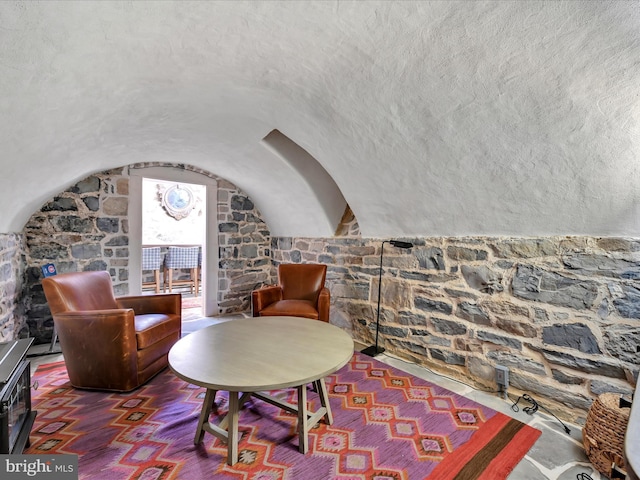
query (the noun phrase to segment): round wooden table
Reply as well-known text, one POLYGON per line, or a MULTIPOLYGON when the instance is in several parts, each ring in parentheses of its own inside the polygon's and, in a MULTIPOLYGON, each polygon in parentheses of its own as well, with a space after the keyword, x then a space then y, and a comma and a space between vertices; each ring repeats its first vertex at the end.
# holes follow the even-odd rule
POLYGON ((181 339, 171 348, 168 358, 171 370, 180 378, 190 383, 207 388, 194 440, 196 444, 201 442, 205 431, 227 442, 228 448, 227 464, 232 465, 238 461, 238 421, 239 411, 245 401, 252 395, 293 413, 297 413, 298 423, 299 451, 305 454, 308 450, 308 432, 323 416, 328 424, 333 423, 324 378, 342 367, 352 358, 354 347, 351 337, 338 327, 325 322, 296 317, 279 317, 255 317, 228 321, 201 329, 181 339), (217 390, 229 391, 229 412, 218 426, 208 422, 217 390), (279 400, 263 392, 290 387, 296 387, 298 404, 294 405, 279 400), (307 412, 306 386, 309 382, 313 384, 319 396, 321 407, 315 412, 307 412), (239 398, 239 391, 244 394, 239 398))

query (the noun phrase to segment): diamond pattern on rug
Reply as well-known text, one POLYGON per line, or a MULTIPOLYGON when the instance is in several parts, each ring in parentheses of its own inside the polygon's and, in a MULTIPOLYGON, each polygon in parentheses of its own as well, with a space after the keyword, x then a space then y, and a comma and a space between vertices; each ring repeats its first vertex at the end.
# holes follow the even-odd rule
MULTIPOLYGON (((63 362, 40 366, 34 377, 43 386, 33 395, 33 406, 38 412, 31 437, 32 444, 25 453, 74 453, 79 455, 79 479, 192 479, 197 478, 281 480, 351 480, 356 479, 395 480, 504 479, 539 436, 540 432, 476 402, 360 354, 355 354, 350 363, 326 379, 334 421, 333 426, 321 422, 309 431, 309 454, 299 454, 295 415, 255 398, 249 398, 239 416, 239 461, 233 467, 226 464, 227 446, 208 432, 199 446, 192 443, 205 390, 178 379, 168 369, 134 392, 124 394, 78 390, 70 387, 63 362)), ((218 423, 228 411, 228 394, 219 391, 210 422, 218 423)), ((295 388, 270 393, 293 405, 297 403, 295 388)), ((308 401, 312 410, 318 408, 319 400, 315 391, 308 389, 308 401)))

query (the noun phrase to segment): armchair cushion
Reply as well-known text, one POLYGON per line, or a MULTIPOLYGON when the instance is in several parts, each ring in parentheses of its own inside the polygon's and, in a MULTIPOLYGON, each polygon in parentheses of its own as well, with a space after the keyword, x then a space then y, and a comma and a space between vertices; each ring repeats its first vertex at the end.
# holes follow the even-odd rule
POLYGON ((260 316, 294 316, 314 319, 318 319, 318 311, 315 304, 306 300, 295 300, 281 300, 273 303, 260 311, 260 316))
POLYGON ((138 349, 144 349, 154 344, 172 334, 175 330, 176 325, 171 320, 172 316, 181 316, 181 296, 175 295, 151 295, 120 297, 116 301, 119 307, 131 309, 135 312, 135 320, 134 325, 138 349))

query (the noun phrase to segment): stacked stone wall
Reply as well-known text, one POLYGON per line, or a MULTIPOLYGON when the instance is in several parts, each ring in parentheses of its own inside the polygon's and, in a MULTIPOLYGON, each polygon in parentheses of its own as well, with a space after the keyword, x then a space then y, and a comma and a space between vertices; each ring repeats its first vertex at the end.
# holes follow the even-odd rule
POLYGON ((24 236, 17 234, 0 234, 0 342, 5 342, 28 336, 28 329, 22 300, 23 294, 23 286, 25 282, 25 267, 24 255, 25 249, 24 236))
POLYGON ((128 178, 121 168, 90 176, 51 199, 29 219, 24 229, 27 247, 26 263, 28 275, 25 290, 25 305, 28 317, 29 335, 36 338, 35 343, 49 342, 54 324, 41 287, 41 266, 47 263, 54 263, 58 273, 105 270, 110 272, 114 285, 114 291, 117 296, 128 294, 128 269, 129 247, 128 224, 128 178))
POLYGON ((271 260, 271 238, 268 230, 253 202, 234 185, 221 178, 218 182, 219 275, 219 306, 221 314, 244 312, 250 311, 251 291, 269 282, 273 274, 273 268, 271 260))
MULTIPOLYGON (((513 391, 531 393, 564 418, 581 423, 594 397, 603 392, 632 393, 638 375, 640 335, 640 239, 577 237, 509 238, 470 237, 466 238, 413 238, 414 248, 405 251, 385 243, 380 318, 381 344, 392 354, 458 378, 479 388, 493 390, 495 365, 508 366, 513 391)), ((40 266, 53 261, 60 271, 109 270, 118 296, 128 294, 128 168, 92 175, 46 203, 29 221, 22 235, 0 235, 0 335, 5 339, 33 336, 39 344, 50 340, 52 324, 42 291, 40 266)), ((250 311, 250 292, 260 285, 276 282, 276 266, 282 262, 316 262, 328 264, 327 284, 332 293, 331 322, 350 332, 356 341, 366 346, 374 342, 381 240, 360 238, 357 222, 349 210, 333 238, 272 238, 251 200, 228 181, 215 177, 218 183, 219 299, 220 314, 250 311)))
MULTIPOLYGON (((129 166, 90 176, 53 198, 31 217, 24 229, 26 257, 27 280, 25 285, 23 307, 26 311, 29 336, 35 337, 35 343, 49 343, 52 333, 53 323, 41 286, 41 266, 50 262, 55 264, 59 273, 94 270, 107 270, 111 275, 116 296, 127 295, 129 291, 129 232, 128 217, 129 195, 129 166)), ((218 185, 219 277, 218 286, 218 299, 221 315, 249 310, 250 291, 263 283, 271 275, 269 232, 252 202, 235 185, 198 169, 179 166, 217 179, 218 185)), ((174 166, 165 164, 137 164, 135 168, 151 166, 174 166)))
MULTIPOLYGON (((496 365, 508 366, 513 392, 528 392, 566 419, 582 422, 593 399, 602 392, 632 393, 640 362, 637 350, 640 340, 640 241, 634 239, 577 237, 513 238, 409 238, 415 245, 410 251, 397 248, 385 243, 380 318, 380 341, 389 353, 453 376, 476 387, 495 390, 494 375, 496 365)), ((332 295, 331 322, 349 331, 356 341, 368 346, 374 342, 381 240, 353 238, 313 239, 272 238, 273 262, 317 262, 328 264, 327 282, 332 295)))

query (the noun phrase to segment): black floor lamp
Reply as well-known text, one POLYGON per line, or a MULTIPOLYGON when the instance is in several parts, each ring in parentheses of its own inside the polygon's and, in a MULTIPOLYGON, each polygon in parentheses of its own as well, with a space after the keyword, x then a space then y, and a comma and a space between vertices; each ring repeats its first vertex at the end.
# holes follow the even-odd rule
POLYGON ((379 324, 380 311, 381 289, 382 268, 384 245, 385 243, 389 243, 396 248, 408 249, 413 247, 412 243, 396 240, 386 240, 382 242, 381 249, 380 260, 378 294, 376 326, 375 344, 368 347, 362 350, 361 353, 373 357, 384 352, 384 348, 378 346, 379 324))

